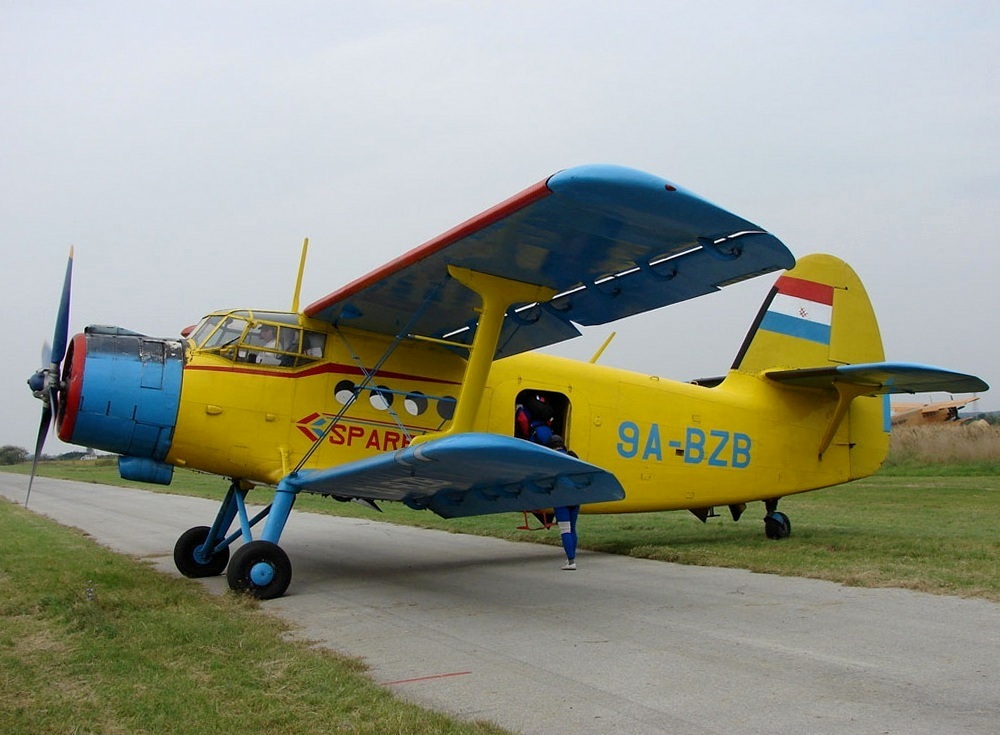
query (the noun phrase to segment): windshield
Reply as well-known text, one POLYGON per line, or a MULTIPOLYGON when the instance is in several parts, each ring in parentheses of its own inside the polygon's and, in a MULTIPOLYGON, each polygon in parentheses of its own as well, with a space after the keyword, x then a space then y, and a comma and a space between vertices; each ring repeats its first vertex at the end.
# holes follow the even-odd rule
POLYGON ((191 339, 202 351, 213 352, 224 358, 237 362, 284 367, 298 367, 315 361, 323 356, 326 338, 325 333, 304 329, 298 326, 296 315, 279 313, 266 313, 265 319, 255 318, 258 314, 242 311, 223 315, 211 315, 203 320, 191 335, 191 339))

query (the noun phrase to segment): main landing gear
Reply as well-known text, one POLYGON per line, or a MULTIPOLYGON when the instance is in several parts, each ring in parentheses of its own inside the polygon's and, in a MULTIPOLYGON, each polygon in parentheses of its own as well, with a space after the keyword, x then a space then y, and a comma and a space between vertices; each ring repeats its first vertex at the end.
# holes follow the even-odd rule
POLYGON ((777 510, 778 499, 765 501, 766 510, 766 514, 764 518, 765 528, 765 533, 768 539, 777 540, 787 538, 791 532, 791 524, 787 515, 777 510))
POLYGON ((228 584, 232 590, 248 594, 258 599, 274 599, 284 594, 291 581, 291 564, 287 555, 277 544, 298 492, 282 481, 277 488, 273 502, 252 519, 248 517, 245 501, 250 485, 234 479, 229 487, 212 527, 200 526, 189 529, 180 536, 174 547, 174 562, 179 572, 190 578, 217 576, 226 570, 228 584), (251 529, 264 518, 268 520, 258 540, 253 538, 251 529), (238 538, 242 538, 245 543, 230 556, 230 546, 238 538), (230 534, 229 529, 237 519, 240 527, 230 534))
POLYGON ((256 540, 248 543, 237 550, 228 566, 227 579, 230 588, 235 591, 248 593, 259 599, 272 599, 283 595, 287 589, 291 580, 291 564, 287 555, 277 544, 263 540, 256 540))
POLYGON ((180 536, 175 545, 173 554, 175 565, 184 576, 191 578, 199 578, 217 576, 225 570, 230 558, 230 550, 228 546, 224 546, 216 551, 215 544, 205 547, 211 530, 208 526, 200 526, 189 529, 180 536))

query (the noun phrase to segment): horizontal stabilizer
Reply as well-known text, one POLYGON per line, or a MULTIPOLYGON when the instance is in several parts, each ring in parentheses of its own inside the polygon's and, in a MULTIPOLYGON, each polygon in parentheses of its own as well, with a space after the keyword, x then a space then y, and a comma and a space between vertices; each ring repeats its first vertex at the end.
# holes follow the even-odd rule
POLYGON ((863 394, 872 395, 931 392, 968 393, 986 391, 990 386, 977 377, 940 368, 915 364, 880 362, 876 363, 831 366, 827 367, 765 371, 766 378, 795 387, 821 389, 832 389, 838 384, 872 388, 863 394))
POLYGON ((285 478, 282 483, 300 491, 346 498, 398 501, 416 509, 428 509, 447 518, 532 510, 562 506, 619 500, 624 498, 624 489, 612 473, 566 454, 516 438, 485 433, 464 433, 429 441, 394 452, 322 470, 302 470, 285 478))

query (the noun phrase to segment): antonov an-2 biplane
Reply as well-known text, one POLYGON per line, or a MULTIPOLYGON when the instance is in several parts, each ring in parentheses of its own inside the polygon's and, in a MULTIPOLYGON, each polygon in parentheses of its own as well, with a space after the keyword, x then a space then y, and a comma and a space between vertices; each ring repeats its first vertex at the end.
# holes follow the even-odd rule
POLYGON ((922 403, 892 403, 891 423, 893 427, 910 426, 941 425, 945 424, 960 425, 967 422, 959 416, 959 410, 971 403, 978 400, 977 396, 945 401, 922 403))
POLYGON ((977 377, 926 366, 884 362, 880 335, 866 291, 852 269, 830 254, 795 259, 775 236, 663 179, 631 169, 600 165, 562 171, 300 310, 301 266, 290 312, 243 309, 212 313, 180 338, 153 338, 117 327, 91 326, 67 341, 71 253, 49 363, 28 381, 43 404, 36 459, 54 415, 61 440, 118 454, 122 477, 167 485, 175 467, 193 468, 231 479, 215 521, 183 532, 174 548, 175 565, 190 578, 226 573, 231 587, 264 599, 283 595, 291 579, 291 562, 278 544, 298 492, 363 502, 396 501, 449 518, 582 504, 584 513, 615 513, 688 509, 702 518, 726 505, 736 520, 750 501, 765 501, 765 532, 774 539, 789 535, 790 523, 777 508, 779 498, 871 475, 888 451, 889 393, 987 390, 977 377), (783 269, 730 368, 723 378, 690 384, 532 352, 579 335, 578 325, 598 325, 717 291, 728 284, 783 269), (554 411, 553 428, 581 458, 513 437, 516 406, 529 395, 543 396, 554 411), (276 487, 271 505, 251 519, 244 503, 249 489, 259 485, 276 487))

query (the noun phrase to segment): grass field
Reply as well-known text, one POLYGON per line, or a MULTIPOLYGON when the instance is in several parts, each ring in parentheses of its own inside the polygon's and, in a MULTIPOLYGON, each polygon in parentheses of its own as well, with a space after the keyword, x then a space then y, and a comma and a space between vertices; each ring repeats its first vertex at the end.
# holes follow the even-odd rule
POLYGON ((466 723, 404 703, 370 680, 359 662, 285 639, 286 625, 267 615, 251 599, 234 595, 214 596, 189 580, 165 576, 142 563, 103 549, 77 531, 64 528, 11 503, 0 501, 0 621, 0 732, 5 735, 128 734, 203 735, 207 733, 265 733, 271 735, 412 733, 416 735, 498 735, 506 731, 484 723, 466 723))
MULTIPOLYGON (((0 503, 0 576, 5 592, 0 604, 0 733, 190 733, 247 731, 273 734, 362 733, 462 734, 503 732, 485 723, 464 723, 400 702, 370 680, 358 662, 285 640, 285 625, 266 614, 266 606, 235 595, 213 596, 189 580, 161 575, 142 563, 107 551, 83 536, 9 503, 0 503)), ((725 515, 702 524, 686 512, 581 517, 581 543, 587 549, 693 564, 739 567, 761 572, 822 578, 851 585, 891 586, 1000 601, 1000 466, 999 439, 994 432, 976 453, 955 436, 931 450, 916 437, 895 438, 891 459, 877 476, 840 487, 783 499, 781 507, 793 520, 793 537, 778 543, 764 538, 761 504, 752 505, 738 524, 725 515)), ((558 545, 556 531, 517 531, 522 518, 509 515, 450 521, 388 504, 381 520, 558 545)), ((123 485, 111 460, 42 463, 41 474, 81 481, 123 485)), ((173 485, 160 490, 220 499, 226 483, 218 478, 178 470, 173 485)), ((347 515, 375 515, 362 507, 305 495, 298 509, 347 515)), ((209 519, 178 519, 180 531, 209 519)), ((27 473, 31 466, 4 468, 27 473)))

